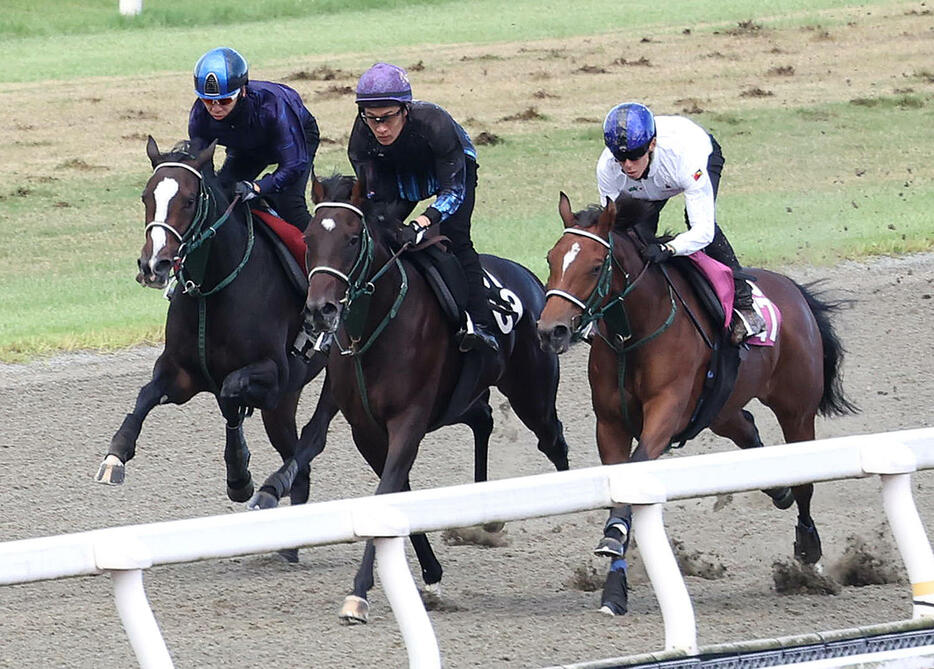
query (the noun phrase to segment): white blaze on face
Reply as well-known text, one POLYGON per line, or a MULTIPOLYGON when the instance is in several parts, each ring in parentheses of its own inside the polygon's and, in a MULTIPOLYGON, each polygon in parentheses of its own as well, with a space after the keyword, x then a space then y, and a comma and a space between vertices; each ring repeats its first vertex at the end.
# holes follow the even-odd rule
POLYGON ((325 218, 320 221, 321 226, 328 232, 332 231, 336 226, 336 222, 331 218, 325 218))
MULTIPOLYGON (((168 213, 169 204, 171 200, 177 193, 179 189, 178 182, 174 179, 170 178, 165 178, 154 188, 155 210, 153 222, 165 223, 168 213)), ((153 244, 152 254, 151 258, 155 258, 166 243, 166 233, 160 226, 155 226, 150 229, 150 233, 153 244)))
POLYGON ((562 265, 562 273, 563 275, 574 260, 575 260, 581 249, 579 243, 574 242, 570 250, 565 254, 562 265))

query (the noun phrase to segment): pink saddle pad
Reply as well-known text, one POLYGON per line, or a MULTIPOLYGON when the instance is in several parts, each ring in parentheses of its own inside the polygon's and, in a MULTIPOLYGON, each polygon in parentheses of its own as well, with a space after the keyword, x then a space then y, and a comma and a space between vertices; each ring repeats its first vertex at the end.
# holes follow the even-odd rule
MULTIPOLYGON (((723 307, 725 317, 724 328, 729 327, 732 316, 735 289, 731 269, 707 255, 701 250, 688 256, 709 280, 723 307)), ((759 288, 754 282, 749 282, 752 288, 753 301, 754 307, 766 322, 766 329, 760 334, 747 340, 748 345, 772 346, 777 339, 781 323, 781 314, 779 309, 759 288)))

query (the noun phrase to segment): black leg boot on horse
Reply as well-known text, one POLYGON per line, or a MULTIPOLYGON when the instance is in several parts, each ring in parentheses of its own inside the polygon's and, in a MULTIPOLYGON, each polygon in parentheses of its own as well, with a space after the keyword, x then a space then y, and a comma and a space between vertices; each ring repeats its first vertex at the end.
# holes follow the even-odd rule
POLYGON ((717 224, 714 239, 705 249, 707 255, 730 268, 733 272, 735 292, 734 297, 734 312, 730 330, 731 343, 738 346, 748 338, 759 334, 764 331, 766 325, 762 316, 758 314, 754 308, 751 287, 743 275, 742 269, 728 240, 717 224))
POLYGON ((594 550, 594 555, 609 557, 610 565, 602 594, 600 611, 609 615, 624 615, 628 610, 628 586, 626 574, 627 564, 625 557, 629 543, 631 524, 631 505, 625 505, 612 508, 604 529, 604 536, 594 550))

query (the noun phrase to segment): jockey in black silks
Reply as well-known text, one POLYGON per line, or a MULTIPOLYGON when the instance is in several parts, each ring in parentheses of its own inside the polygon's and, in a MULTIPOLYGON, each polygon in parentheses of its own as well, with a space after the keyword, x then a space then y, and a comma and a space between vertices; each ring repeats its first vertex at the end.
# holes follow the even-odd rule
POLYGON ((439 226, 440 233, 450 239, 451 250, 463 267, 468 283, 468 323, 460 344, 462 351, 482 347, 498 351, 498 343, 490 331, 492 316, 486 297, 480 260, 471 240, 470 229, 477 182, 477 153, 466 131, 440 106, 425 101, 414 101, 407 74, 403 68, 386 63, 377 63, 361 76, 356 89, 357 116, 350 135, 348 155, 357 177, 365 183, 368 199, 389 203, 402 221, 413 212, 419 201, 435 196, 435 201, 413 220, 396 231, 396 242, 418 244, 429 226, 439 226))
POLYGON ((239 53, 227 46, 210 50, 199 59, 194 70, 194 87, 197 98, 191 109, 189 119, 189 138, 205 147, 215 140, 227 149, 225 162, 217 174, 222 181, 236 182, 234 191, 244 202, 262 195, 270 202, 280 217, 303 231, 311 219, 305 194, 319 140, 319 133, 316 121, 295 90, 282 84, 264 81, 249 81, 247 62, 239 53), (257 179, 261 171, 271 165, 277 166, 273 172, 257 179))

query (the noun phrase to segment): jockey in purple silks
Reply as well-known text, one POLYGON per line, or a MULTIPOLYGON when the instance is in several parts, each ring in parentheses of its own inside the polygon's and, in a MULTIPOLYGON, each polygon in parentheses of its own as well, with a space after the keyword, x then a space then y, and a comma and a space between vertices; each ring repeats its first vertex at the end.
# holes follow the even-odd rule
POLYGON ((730 244, 715 219, 715 201, 724 160, 719 144, 709 133, 689 119, 677 116, 654 116, 648 108, 638 103, 629 102, 614 106, 607 115, 603 127, 606 147, 598 160, 596 174, 601 199, 625 197, 651 201, 656 205, 656 217, 669 198, 681 193, 685 195, 685 218, 688 228, 667 243, 650 245, 643 253, 648 262, 661 262, 674 255, 688 255, 700 250, 733 270, 735 287, 734 314, 730 336, 733 344, 738 345, 763 331, 766 323, 754 308, 750 284, 741 275, 741 267, 730 244))
POLYGON ((481 264, 469 234, 477 181, 477 153, 467 133, 444 109, 432 103, 414 100, 407 74, 403 68, 386 63, 376 63, 360 77, 356 90, 357 116, 350 135, 348 155, 357 177, 365 183, 369 199, 389 203, 402 220, 410 215, 420 201, 434 196, 435 200, 408 224, 399 229, 396 236, 398 243, 418 243, 429 226, 438 226, 441 233, 450 239, 452 251, 462 265, 467 278, 469 320, 460 344, 462 351, 482 347, 498 351, 498 343, 490 331, 492 316, 484 288, 481 264))

